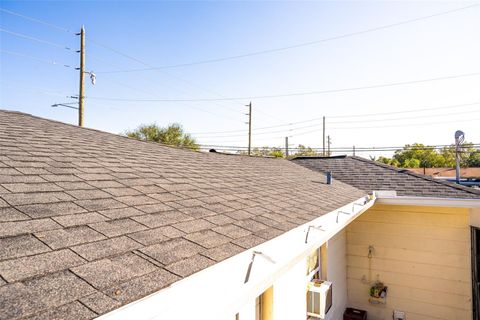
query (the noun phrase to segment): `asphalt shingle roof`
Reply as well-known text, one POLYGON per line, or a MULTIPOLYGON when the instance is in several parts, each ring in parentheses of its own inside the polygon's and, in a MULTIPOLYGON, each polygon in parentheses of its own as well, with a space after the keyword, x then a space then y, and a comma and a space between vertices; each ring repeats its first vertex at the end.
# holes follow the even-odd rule
POLYGON ((248 157, 196 152, 139 141, 99 131, 77 127, 20 113, 0 110, 0 319, 90 319, 168 286, 176 281, 274 237, 365 195, 363 191, 342 183, 326 185, 324 176, 285 160, 248 157))
POLYGON ((395 190, 399 196, 436 197, 445 198, 476 198, 480 199, 480 190, 478 190, 448 182, 436 180, 428 176, 414 173, 407 170, 395 167, 381 163, 354 156, 337 156, 335 157, 300 157, 293 159, 293 162, 315 171, 324 173, 329 171, 333 173, 333 178, 368 192, 383 190, 395 190))

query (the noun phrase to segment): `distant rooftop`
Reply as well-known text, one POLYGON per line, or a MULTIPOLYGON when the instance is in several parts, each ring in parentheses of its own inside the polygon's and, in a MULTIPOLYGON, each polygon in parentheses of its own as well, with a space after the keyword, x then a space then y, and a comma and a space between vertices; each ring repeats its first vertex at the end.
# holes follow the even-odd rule
POLYGON ((446 198, 480 198, 480 190, 478 190, 452 183, 438 180, 425 175, 414 173, 406 169, 399 168, 377 162, 354 156, 336 156, 332 157, 298 157, 291 160, 296 163, 312 170, 324 173, 328 171, 332 172, 335 179, 351 185, 368 192, 376 190, 395 190, 399 196, 437 197, 446 198))
MULTIPOLYGON (((422 174, 434 177, 455 178, 456 174, 455 168, 408 168, 407 170, 415 173, 422 174)), ((480 178, 480 170, 479 166, 474 168, 461 168, 460 172, 461 178, 480 178)))

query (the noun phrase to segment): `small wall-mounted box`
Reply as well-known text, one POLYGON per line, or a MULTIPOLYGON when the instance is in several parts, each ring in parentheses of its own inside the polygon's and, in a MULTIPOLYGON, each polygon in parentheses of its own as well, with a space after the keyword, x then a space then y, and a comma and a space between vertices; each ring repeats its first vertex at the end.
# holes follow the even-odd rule
POLYGON ((393 313, 393 320, 406 320, 405 312, 396 310, 394 310, 393 313))
POLYGON ((346 308, 346 309, 343 316, 343 320, 366 320, 367 318, 367 311, 353 308, 346 308))

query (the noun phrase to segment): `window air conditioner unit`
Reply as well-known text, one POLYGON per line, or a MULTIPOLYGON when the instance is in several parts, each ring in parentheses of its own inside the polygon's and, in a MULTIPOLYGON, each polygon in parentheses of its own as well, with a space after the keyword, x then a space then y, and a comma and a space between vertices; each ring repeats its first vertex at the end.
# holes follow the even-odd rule
POLYGON ((327 281, 318 280, 314 280, 308 284, 307 301, 307 315, 310 316, 322 319, 325 319, 325 316, 331 307, 332 305, 332 283, 327 281))

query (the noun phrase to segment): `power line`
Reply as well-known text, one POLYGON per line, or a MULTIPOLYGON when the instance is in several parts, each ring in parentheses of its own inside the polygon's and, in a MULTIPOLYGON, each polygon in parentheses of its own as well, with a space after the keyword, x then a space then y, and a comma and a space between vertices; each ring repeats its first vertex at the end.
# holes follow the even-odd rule
MULTIPOLYGON (((68 29, 57 25, 18 13, 8 10, 0 8, 3 12, 26 19, 27 20, 51 27, 60 30, 70 33, 74 33, 68 29)), ((120 51, 90 39, 87 40, 97 45, 107 49, 120 55, 126 58, 130 59, 139 63, 143 65, 150 66, 141 60, 126 54, 120 51)), ((3 29, 2 31, 11 34, 15 36, 24 38, 40 42, 47 44, 54 45, 58 47, 63 47, 62 45, 36 38, 3 29)), ((193 87, 206 91, 207 89, 194 84, 186 80, 165 72, 163 73, 183 82, 184 82, 193 87)), ((6 53, 19 56, 26 57, 36 60, 51 63, 48 61, 34 57, 16 53, 4 51, 6 53)), ((189 107, 212 114, 218 116, 224 117, 229 119, 233 119, 233 118, 225 116, 193 106, 187 106, 189 107)), ((238 109, 234 109, 224 105, 221 106, 236 112, 241 113, 238 109)), ((138 90, 131 86, 124 84, 120 84, 135 90, 138 90)), ((220 96, 221 95, 211 90, 207 90, 209 92, 220 96)), ((56 64, 53 60, 52 64, 56 64)), ((66 48, 70 50, 67 46, 66 48)), ((65 65, 67 67, 71 66, 65 65)), ((274 116, 268 115, 270 117, 274 116)))
POLYGON ((101 73, 109 73, 132 72, 166 69, 192 66, 196 65, 233 60, 277 52, 309 46, 315 45, 326 42, 355 36, 386 29, 397 27, 402 25, 420 21, 437 17, 449 14, 479 6, 479 4, 474 4, 469 6, 468 6, 441 12, 429 15, 384 25, 359 31, 347 33, 344 34, 323 39, 305 42, 287 46, 270 49, 255 51, 247 53, 219 58, 196 61, 163 66, 138 69, 115 70, 111 71, 104 71, 101 73))
MULTIPOLYGON (((356 126, 348 127, 330 127, 330 129, 337 130, 354 130, 363 129, 386 128, 395 128, 412 127, 416 126, 433 125, 442 124, 455 123, 459 123, 459 120, 454 120, 452 121, 429 122, 428 122, 412 124, 394 125, 371 126, 366 126, 354 127, 356 126)), ((298 136, 307 134, 312 133, 319 132, 319 129, 315 130, 295 134, 294 136, 298 136)), ((480 117, 475 119, 468 119, 462 120, 460 121, 465 122, 480 121, 480 117)))
POLYGON ((64 49, 68 50, 71 50, 71 48, 67 46, 57 43, 45 40, 31 36, 24 34, 0 28, 0 32, 2 32, 21 38, 41 43, 55 47, 64 49))
MULTIPOLYGON (((44 21, 15 12, 1 8, 0 10, 9 14, 20 17, 24 19, 44 25, 63 31, 70 33, 74 33, 66 28, 44 21)), ((120 51, 90 39, 88 41, 112 51, 122 56, 140 63, 144 64, 144 62, 140 60, 128 55, 121 52, 120 51)), ((36 38, 6 30, 3 29, 2 31, 20 37, 44 43, 54 45, 58 47, 63 47, 62 45, 36 38)), ((213 114, 220 116, 224 116, 193 106, 188 106, 195 109, 213 114)), ((134 87, 124 84, 120 84, 130 88, 136 90, 134 87)), ((10 52, 8 53, 26 57, 28 57, 25 55, 18 54, 10 52)), ((35 60, 43 60, 33 57, 29 58, 35 58, 35 60)), ((233 119, 232 117, 226 117, 229 119, 233 119)), ((113 66, 117 68, 119 66, 113 66)), ((71 49, 67 47, 69 50, 71 49)))
MULTIPOLYGON (((186 84, 192 87, 217 96, 221 98, 227 98, 219 93, 194 83, 188 80, 179 77, 165 71, 156 70, 162 73, 186 84)), ((94 40, 88 40, 96 45, 111 51, 121 56, 131 60, 148 67, 151 67, 151 65, 144 61, 111 47, 94 40)), ((235 109, 225 105, 217 104, 218 105, 238 113, 243 113, 239 109, 235 109)), ((242 107, 245 105, 235 103, 235 107, 242 107)), ((261 112, 269 117, 275 117, 262 112, 261 112)), ((211 102, 216 102, 215 100, 211 102)))
MULTIPOLYGON (((404 150, 429 151, 435 150, 440 151, 446 148, 454 148, 454 145, 425 145, 423 146, 409 145, 393 147, 365 147, 355 148, 355 153, 364 153, 387 152, 394 152, 404 150)), ((199 145, 199 150, 209 150, 213 149, 226 152, 245 153, 247 152, 247 147, 239 146, 206 145, 199 145)), ((354 149, 351 147, 330 147, 330 153, 353 153, 354 149)), ((287 147, 279 146, 274 147, 266 146, 260 146, 256 147, 252 147, 255 152, 255 149, 262 150, 270 150, 274 149, 287 152, 287 147)), ((306 147, 310 150, 319 154, 322 154, 323 147, 306 147)), ((305 150, 305 148, 293 147, 288 146, 288 150, 294 153, 305 150)), ((467 146, 479 150, 480 148, 480 144, 476 144, 472 143, 467 146)))
MULTIPOLYGON (((420 126, 433 125, 453 123, 459 123, 459 120, 448 120, 450 121, 429 122, 410 124, 393 125, 377 126, 363 126, 357 127, 359 126, 341 127, 329 127, 329 129, 336 130, 354 130, 365 129, 388 128, 396 128, 411 127, 420 126)), ((288 137, 296 137, 314 133, 318 133, 323 129, 319 129, 311 130, 292 134, 288 134, 288 137)), ((255 140, 266 140, 283 139, 285 138, 285 131, 281 131, 284 135, 280 136, 272 137, 265 137, 255 140)), ((468 119, 462 120, 461 119, 462 123, 469 122, 479 121, 480 118, 475 118, 473 119, 468 119)), ((205 138, 200 136, 199 139, 203 139, 222 138, 220 135, 216 137, 205 138)))
MULTIPOLYGON (((374 113, 363 114, 343 115, 337 115, 327 116, 327 118, 359 118, 368 116, 389 115, 397 114, 414 113, 426 111, 446 109, 456 108, 476 105, 480 104, 480 102, 474 102, 472 103, 458 104, 438 107, 420 108, 415 108, 411 110, 397 111, 392 112, 374 113)), ((310 122, 319 121, 323 119, 323 117, 320 117, 307 120, 275 125, 263 127, 255 128, 255 130, 261 130, 281 127, 292 126, 298 124, 306 123, 310 122)), ((235 133, 241 132, 245 133, 247 130, 232 130, 228 131, 204 132, 196 132, 190 133, 195 135, 212 134, 235 133)), ((343 122, 328 122, 331 123, 345 123, 343 122)), ((437 116, 435 115, 428 115, 428 117, 437 116)), ((360 120, 364 123, 366 121, 360 120)))
POLYGON ((322 39, 287 46, 270 49, 256 51, 248 53, 212 59, 203 60, 185 63, 155 67, 151 67, 139 69, 132 69, 108 71, 104 71, 101 73, 111 73, 132 72, 154 70, 183 67, 204 64, 233 60, 243 58, 277 52, 303 47, 310 46, 326 42, 355 36, 386 29, 433 18, 449 14, 479 6, 480 4, 475 4, 467 6, 433 14, 419 17, 398 22, 362 30, 322 39))
MULTIPOLYGON (((425 150, 438 149, 448 147, 454 147, 454 144, 426 145, 421 146, 409 144, 411 145, 397 146, 390 146, 368 147, 355 147, 356 151, 385 150, 396 150, 405 148, 415 150, 425 150)), ((225 149, 246 149, 249 147, 241 146, 235 146, 215 145, 201 144, 198 146, 207 148, 208 147, 215 147, 225 149)), ((331 151, 352 150, 352 145, 347 147, 331 147, 331 151)), ((480 143, 472 143, 467 146, 476 147, 480 147, 480 143)), ((322 150, 324 147, 309 147, 310 149, 315 150, 322 150)), ((296 150, 300 150, 303 148, 293 147, 289 147, 289 149, 296 150)), ((285 149, 285 147, 274 147, 280 149, 285 149)), ((261 147, 252 147, 255 148, 263 148, 261 147)))
POLYGON ((72 68, 72 66, 62 63, 57 63, 56 61, 48 60, 33 56, 7 50, 0 49, 0 53, 3 53, 15 56, 29 59, 45 63, 50 64, 67 67, 68 68, 72 68))
POLYGON ((65 92, 53 91, 50 90, 50 89, 32 86, 24 86, 16 84, 9 84, 2 81, 0 81, 1 84, 2 82, 2 86, 13 87, 13 88, 33 93, 37 94, 41 94, 50 96, 63 97, 70 97, 72 96, 65 92))
MULTIPOLYGON (((153 93, 142 88, 135 87, 117 80, 112 79, 107 77, 107 80, 122 86, 126 87, 135 91, 141 92, 154 96, 159 96, 155 93, 153 93)), ((225 118, 231 120, 238 121, 242 121, 235 118, 225 115, 213 112, 210 111, 199 107, 188 104, 184 104, 186 107, 198 110, 207 113, 211 114, 215 116, 225 118)), ((92 56, 91 59, 100 61, 101 62, 109 65, 113 65, 112 63, 92 56)), ((147 82, 154 82, 155 80, 154 78, 146 77, 147 82)), ((105 75, 101 77, 104 79, 105 75)), ((136 58, 131 57, 134 59, 136 58)))
MULTIPOLYGON (((69 33, 75 33, 68 29, 39 19, 28 16, 15 12, 1 8, 0 7, 0 11, 16 16, 20 17, 27 20, 51 27, 55 29, 63 31, 69 33)), ((126 58, 131 59, 146 66, 144 62, 139 59, 137 59, 120 51, 90 39, 87 40, 97 45, 112 51, 126 58)), ((165 75, 166 74, 191 85, 191 86, 199 88, 203 90, 207 90, 186 80, 167 73, 165 71, 165 75)), ((231 108, 224 106, 225 107, 236 112, 240 110, 231 108)), ((220 95, 209 89, 208 91, 217 95, 220 95)), ((270 117, 273 117, 261 111, 258 111, 270 117)), ((196 108, 202 110, 204 109, 196 108)))
POLYGON ((91 99, 115 101, 149 102, 195 102, 193 101, 202 102, 220 101, 233 100, 245 100, 264 99, 288 97, 311 95, 316 95, 330 93, 337 93, 370 89, 390 87, 438 81, 453 79, 476 76, 480 75, 480 72, 473 72, 475 73, 460 74, 456 75, 436 77, 417 80, 404 81, 364 86, 325 90, 317 91, 301 92, 281 94, 277 94, 252 96, 217 98, 208 98, 186 99, 132 99, 124 98, 102 97, 90 97, 91 99))
MULTIPOLYGON (((380 122, 393 121, 404 120, 408 120, 420 118, 428 118, 449 116, 456 115, 478 113, 480 110, 474 110, 472 111, 468 111, 452 113, 440 114, 419 116, 413 117, 408 117, 388 119, 377 119, 365 121, 354 120, 352 121, 330 122, 328 124, 339 124, 356 123, 363 122, 361 123, 380 122)), ((312 125, 304 126, 295 128, 273 131, 256 133, 255 136, 287 132, 292 132, 303 129, 309 128, 318 127, 322 126, 322 124, 314 124, 312 125)), ((210 137, 218 138, 223 137, 221 138, 230 137, 240 137, 244 135, 239 134, 235 135, 215 136, 204 136, 200 138, 212 138, 210 137)), ((343 129, 343 127, 340 128, 335 126, 331 127, 328 128, 335 129, 343 129)))
MULTIPOLYGON (((179 77, 170 73, 164 71, 156 70, 162 73, 186 84, 194 88, 199 89, 205 92, 213 94, 222 98, 226 98, 219 93, 196 84, 188 80, 179 77)), ((142 60, 134 57, 109 46, 94 40, 88 40, 94 44, 104 48, 113 52, 128 59, 129 59, 146 66, 150 66, 149 64, 142 60)), ((217 105, 223 108, 225 108, 238 113, 244 113, 236 108, 232 108, 223 104, 216 103, 218 101, 212 101, 217 105)), ((258 112, 270 118, 278 118, 274 116, 268 114, 262 111, 258 112)), ((245 105, 235 103, 235 107, 242 107, 245 105)), ((181 102, 195 102, 193 101, 178 101, 181 102)), ((207 112, 212 114, 219 115, 209 111, 207 112)), ((202 110, 204 109, 196 108, 202 110)), ((226 117, 231 118, 232 117, 226 117)))
POLYGON ((2 8, 0 8, 0 11, 16 16, 20 17, 27 20, 41 24, 55 29, 71 33, 71 32, 69 29, 47 22, 31 17, 18 13, 2 8))

